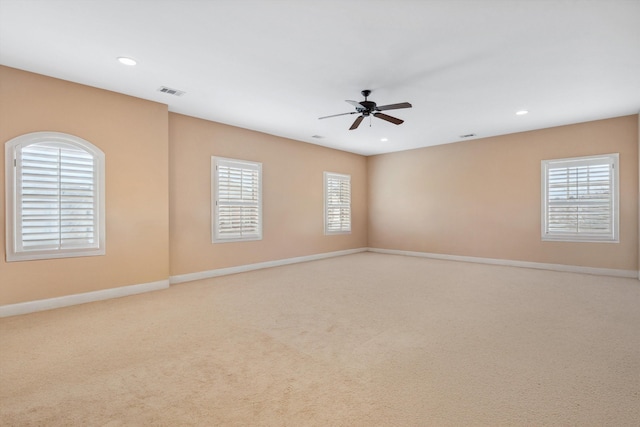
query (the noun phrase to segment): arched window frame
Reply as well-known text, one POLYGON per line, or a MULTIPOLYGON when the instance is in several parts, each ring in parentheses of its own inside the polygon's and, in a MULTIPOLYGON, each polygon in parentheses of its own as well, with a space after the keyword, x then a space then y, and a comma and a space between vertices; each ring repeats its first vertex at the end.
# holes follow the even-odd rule
POLYGON ((6 240, 6 261, 20 261, 44 259, 105 255, 105 155, 99 148, 84 139, 68 134, 56 132, 35 132, 16 137, 5 143, 5 162, 6 240), (59 169, 51 175, 59 178, 54 190, 59 190, 52 197, 57 197, 58 208, 50 208, 58 214, 47 214, 57 216, 59 222, 46 232, 50 235, 58 233, 58 243, 29 245, 23 237, 24 218, 27 214, 23 202, 22 170, 26 162, 22 161, 24 150, 38 146, 47 150, 58 149, 68 153, 81 151, 88 155, 83 166, 86 170, 91 162, 90 176, 85 173, 84 179, 91 179, 91 197, 92 213, 89 220, 84 219, 85 235, 87 235, 87 222, 91 222, 90 237, 79 239, 80 243, 71 244, 62 237, 70 237, 78 225, 63 225, 63 218, 66 224, 70 224, 68 217, 64 218, 73 207, 64 207, 63 203, 70 203, 74 196, 68 195, 68 185, 78 186, 71 191, 80 189, 83 184, 66 184, 67 195, 62 192, 62 177, 68 177, 76 172, 61 172, 63 165, 68 166, 72 161, 64 160, 61 154, 58 160, 59 169))

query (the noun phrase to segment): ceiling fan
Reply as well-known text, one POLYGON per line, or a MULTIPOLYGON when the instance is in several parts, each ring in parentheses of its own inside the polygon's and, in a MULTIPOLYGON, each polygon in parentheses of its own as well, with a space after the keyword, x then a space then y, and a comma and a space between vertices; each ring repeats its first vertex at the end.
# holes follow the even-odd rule
POLYGON ((356 108, 356 111, 320 117, 319 119, 323 119, 333 117, 352 114, 360 114, 353 123, 349 129, 349 130, 353 130, 357 128, 365 117, 373 116, 398 125, 402 124, 404 121, 400 119, 390 116, 380 112, 381 111, 406 108, 412 108, 411 104, 407 102, 378 106, 375 102, 366 100, 371 93, 371 90, 364 90, 360 93, 365 97, 364 101, 359 102, 351 100, 346 100, 346 102, 352 105, 356 108))

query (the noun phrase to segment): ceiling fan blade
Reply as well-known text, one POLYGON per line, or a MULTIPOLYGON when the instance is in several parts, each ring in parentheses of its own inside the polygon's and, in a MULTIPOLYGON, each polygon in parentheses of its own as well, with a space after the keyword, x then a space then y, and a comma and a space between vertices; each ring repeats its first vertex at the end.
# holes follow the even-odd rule
POLYGON ((352 105, 357 108, 363 108, 362 104, 359 102, 351 100, 346 100, 344 101, 352 105))
POLYGON ((360 124, 364 118, 364 116, 360 116, 356 118, 356 119, 352 125, 349 129, 349 130, 353 130, 357 128, 360 124))
POLYGON ((358 113, 355 111, 353 112, 343 113, 332 115, 327 116, 319 117, 319 119, 323 119, 340 116, 354 114, 358 113))
POLYGON ((407 102, 402 102, 404 103, 391 104, 382 106, 378 106, 374 109, 377 111, 391 110, 394 109, 411 108, 412 106, 411 104, 407 102))
POLYGON ((381 113, 374 113, 375 118, 376 117, 392 123, 398 125, 402 124, 404 121, 400 119, 381 113))

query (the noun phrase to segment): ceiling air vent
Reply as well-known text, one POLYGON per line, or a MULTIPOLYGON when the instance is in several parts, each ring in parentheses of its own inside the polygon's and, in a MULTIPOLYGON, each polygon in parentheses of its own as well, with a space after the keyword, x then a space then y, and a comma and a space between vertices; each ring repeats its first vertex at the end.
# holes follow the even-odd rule
POLYGON ((460 135, 460 138, 469 138, 477 136, 475 133, 469 133, 471 134, 460 135))
POLYGON ((159 91, 170 95, 177 96, 181 96, 185 94, 185 92, 183 91, 162 86, 157 90, 159 91))

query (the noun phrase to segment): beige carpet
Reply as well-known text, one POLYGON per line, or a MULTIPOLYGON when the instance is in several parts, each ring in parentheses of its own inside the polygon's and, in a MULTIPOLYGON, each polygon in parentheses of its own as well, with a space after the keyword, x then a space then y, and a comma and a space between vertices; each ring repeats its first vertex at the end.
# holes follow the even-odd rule
POLYGON ((189 425, 214 426, 546 426, 638 426, 640 422, 640 281, 367 253, 360 254, 175 285, 168 290, 0 320, 0 424, 11 426, 166 426, 189 425))

